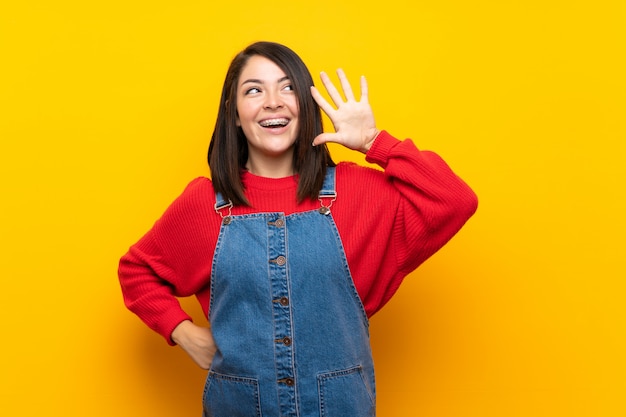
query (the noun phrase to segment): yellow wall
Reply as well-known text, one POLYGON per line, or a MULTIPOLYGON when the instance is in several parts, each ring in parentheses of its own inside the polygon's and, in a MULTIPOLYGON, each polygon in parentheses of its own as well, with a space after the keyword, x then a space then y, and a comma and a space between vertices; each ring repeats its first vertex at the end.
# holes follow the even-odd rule
MULTIPOLYGON (((223 77, 232 55, 253 40, 283 41, 301 54, 314 74, 342 66, 354 81, 362 72, 368 76, 377 123, 399 137, 413 137, 420 148, 437 150, 475 189, 481 199, 478 213, 452 242, 409 277, 393 301, 371 321, 381 416, 626 416, 625 289, 626 69, 626 6, 622 0, 431 1, 335 2, 184 1, 111 0, 106 2, 24 0, 0 5, 0 223, 2 287, 0 293, 3 347, 0 357, 0 414, 7 416, 199 416, 203 375, 178 348, 170 348, 123 307, 116 275, 118 259, 147 229, 192 177, 206 175, 205 156, 223 77)), ((337 159, 363 159, 333 147, 337 159)), ((197 316, 200 311, 191 300, 183 302, 197 316)))

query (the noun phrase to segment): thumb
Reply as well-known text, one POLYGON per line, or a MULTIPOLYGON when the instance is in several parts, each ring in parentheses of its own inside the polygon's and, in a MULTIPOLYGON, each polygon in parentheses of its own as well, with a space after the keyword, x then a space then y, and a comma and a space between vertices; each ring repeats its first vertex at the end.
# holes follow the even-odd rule
POLYGON ((328 142, 334 142, 335 133, 321 133, 321 134, 315 137, 312 143, 313 146, 317 146, 328 142))

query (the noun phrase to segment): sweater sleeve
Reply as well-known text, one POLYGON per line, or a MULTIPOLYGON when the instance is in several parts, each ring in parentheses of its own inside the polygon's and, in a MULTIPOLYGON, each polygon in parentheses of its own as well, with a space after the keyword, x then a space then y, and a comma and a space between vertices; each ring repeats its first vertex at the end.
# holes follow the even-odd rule
POLYGON ((416 268, 443 246, 456 234, 477 209, 477 197, 470 187, 454 173, 441 157, 433 152, 419 150, 410 139, 399 140, 382 130, 366 155, 366 160, 383 168, 383 172, 363 167, 348 167, 354 174, 347 176, 352 182, 343 184, 344 190, 355 201, 340 211, 341 204, 337 203, 338 226, 345 242, 346 252, 356 286, 368 316, 372 315, 386 304, 399 287, 404 277, 416 268))
POLYGON ((395 222, 392 237, 398 248, 397 259, 399 269, 404 275, 412 271, 449 241, 476 211, 478 204, 477 196, 468 185, 454 173, 442 158, 434 152, 418 150, 410 139, 399 141, 383 130, 365 157, 367 161, 380 165, 385 171, 385 175, 399 194, 398 213, 401 221, 395 222))
POLYGON ((410 139, 399 141, 383 130, 366 155, 366 161, 381 165, 387 178, 400 195, 397 214, 400 220, 394 223, 392 238, 397 244, 397 260, 399 271, 404 274, 411 272, 450 240, 476 211, 478 202, 476 194, 461 178, 457 176, 440 156, 430 151, 420 151, 410 139))
POLYGON ((196 294, 208 285, 213 248, 211 242, 211 225, 208 219, 216 217, 207 215, 212 208, 210 180, 204 178, 198 178, 189 184, 183 193, 172 203, 149 231, 120 259, 118 273, 125 305, 152 329, 164 337, 169 344, 174 344, 170 336, 175 327, 181 322, 191 318, 181 307, 177 298, 196 294))

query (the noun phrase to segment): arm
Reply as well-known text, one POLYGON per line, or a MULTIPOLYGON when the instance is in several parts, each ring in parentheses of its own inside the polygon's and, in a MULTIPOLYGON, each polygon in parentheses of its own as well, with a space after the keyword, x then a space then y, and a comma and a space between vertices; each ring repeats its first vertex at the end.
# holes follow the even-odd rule
POLYGON ((210 197, 213 191, 207 178, 198 178, 190 183, 183 193, 172 203, 161 217, 154 225, 120 260, 118 273, 125 304, 133 312, 152 329, 164 337, 169 344, 175 345, 172 335, 175 328, 184 321, 191 320, 190 316, 182 310, 177 298, 207 292, 210 274, 212 256, 219 227, 219 216, 209 216, 212 211, 210 197))
POLYGON ((159 233, 153 228, 138 241, 129 250, 120 260, 118 270, 118 275, 125 304, 127 308, 138 316, 146 325, 159 334, 163 336, 170 345, 175 345, 170 336, 172 331, 180 322, 192 319, 181 307, 176 295, 177 291, 175 286, 176 274, 165 262, 166 258, 154 235, 159 233))
POLYGON ((311 94, 320 107, 330 117, 335 129, 335 133, 322 133, 313 140, 314 145, 330 142, 339 143, 346 147, 366 154, 366 161, 378 164, 385 170, 385 174, 403 198, 415 211, 419 211, 420 217, 426 222, 425 226, 432 231, 447 225, 456 230, 475 212, 477 203, 476 195, 447 165, 436 153, 425 151, 419 151, 411 141, 397 141, 385 132, 383 140, 376 141, 381 132, 376 128, 374 116, 368 101, 368 88, 365 77, 361 77, 361 98, 357 101, 343 70, 337 72, 346 100, 344 101, 336 88, 325 73, 321 72, 321 79, 336 108, 330 105, 321 95, 315 87, 311 87, 311 94))

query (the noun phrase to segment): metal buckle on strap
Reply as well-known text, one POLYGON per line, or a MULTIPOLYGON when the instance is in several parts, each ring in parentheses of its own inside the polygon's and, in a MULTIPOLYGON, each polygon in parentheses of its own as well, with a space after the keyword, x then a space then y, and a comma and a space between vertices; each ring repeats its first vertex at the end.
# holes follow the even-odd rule
POLYGON ((336 200, 337 195, 334 191, 333 193, 326 193, 322 195, 319 196, 318 199, 320 202, 321 206, 318 210, 321 214, 325 215, 329 215, 331 211, 330 208, 335 200, 336 200), (330 199, 330 201, 327 206, 324 203, 324 199, 330 199))
POLYGON ((230 224, 231 220, 231 216, 233 204, 231 200, 229 198, 228 203, 218 205, 217 201, 214 207, 216 213, 220 215, 220 216, 223 220, 224 224, 230 224), (228 208, 228 212, 226 216, 224 216, 221 210, 227 209, 225 208, 228 208))

